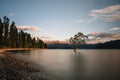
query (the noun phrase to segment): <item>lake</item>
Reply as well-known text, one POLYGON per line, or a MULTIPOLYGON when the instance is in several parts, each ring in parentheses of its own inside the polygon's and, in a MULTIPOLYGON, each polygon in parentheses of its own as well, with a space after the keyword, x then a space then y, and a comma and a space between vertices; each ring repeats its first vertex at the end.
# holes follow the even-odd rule
POLYGON ((120 50, 118 49, 111 50, 109 49, 103 49, 105 50, 100 49, 96 50, 92 49, 82 49, 77 51, 77 53, 74 53, 72 49, 42 49, 40 50, 22 51, 16 51, 17 54, 14 55, 16 55, 27 60, 31 61, 43 70, 47 72, 49 74, 56 80, 120 80, 120 50))

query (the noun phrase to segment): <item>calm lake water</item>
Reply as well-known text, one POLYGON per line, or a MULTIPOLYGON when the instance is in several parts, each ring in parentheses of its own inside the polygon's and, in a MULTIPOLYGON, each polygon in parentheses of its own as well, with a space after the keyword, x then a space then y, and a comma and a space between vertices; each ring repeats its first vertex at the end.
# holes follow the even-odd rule
POLYGON ((15 52, 17 56, 24 58, 31 61, 48 73, 57 80, 120 80, 120 50, 109 50, 111 49, 103 50, 96 50, 92 49, 88 50, 86 49, 78 50, 78 53, 74 53, 72 49, 44 49, 46 50, 41 50, 23 51, 19 51, 15 52))

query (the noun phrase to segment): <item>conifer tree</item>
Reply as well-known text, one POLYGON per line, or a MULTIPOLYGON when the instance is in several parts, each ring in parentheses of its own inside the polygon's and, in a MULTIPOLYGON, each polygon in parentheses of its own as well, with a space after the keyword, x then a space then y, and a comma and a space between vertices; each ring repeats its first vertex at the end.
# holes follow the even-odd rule
POLYGON ((3 34, 2 36, 3 32, 3 26, 1 18, 0 21, 0 47, 2 46, 2 42, 3 34))
POLYGON ((5 15, 3 18, 3 45, 6 47, 8 47, 8 40, 7 42, 8 38, 8 34, 9 22, 9 17, 8 19, 5 15))
POLYGON ((22 30, 18 30, 15 24, 15 22, 12 22, 9 26, 9 18, 8 18, 5 16, 4 15, 3 22, 2 21, 0 18, 0 47, 1 47, 5 48, 3 47, 10 48, 18 48, 16 47, 23 48, 46 48, 45 45, 45 44, 42 40, 38 38, 36 40, 35 36, 33 39, 29 33, 25 32, 22 30))

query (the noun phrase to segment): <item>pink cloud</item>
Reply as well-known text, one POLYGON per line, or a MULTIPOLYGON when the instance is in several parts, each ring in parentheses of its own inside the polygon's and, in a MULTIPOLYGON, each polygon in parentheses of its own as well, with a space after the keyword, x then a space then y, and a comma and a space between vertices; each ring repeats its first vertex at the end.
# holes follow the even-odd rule
POLYGON ((48 40, 55 39, 53 35, 45 34, 39 34, 38 37, 44 40, 48 40))
POLYGON ((118 5, 109 6, 107 7, 102 9, 92 10, 90 12, 89 16, 95 17, 99 17, 99 18, 104 20, 105 21, 110 21, 108 22, 115 21, 120 21, 120 15, 119 17, 120 13, 120 4, 118 5))
POLYGON ((40 34, 35 36, 38 37, 44 41, 45 43, 50 44, 69 44, 69 41, 67 40, 60 40, 55 38, 55 36, 48 34, 40 34))
POLYGON ((112 5, 114 6, 109 6, 105 8, 96 10, 92 10, 91 13, 92 16, 97 15, 102 15, 106 14, 113 13, 120 10, 120 5, 112 5))
POLYGON ((120 27, 114 27, 112 28, 108 29, 111 31, 120 31, 120 27))
POLYGON ((23 29, 21 30, 26 30, 35 31, 39 30, 39 28, 35 26, 17 26, 18 31, 19 30, 23 29))
POLYGON ((120 40, 120 34, 118 33, 113 33, 115 34, 111 33, 106 33, 98 32, 94 32, 87 35, 90 37, 92 36, 92 38, 88 39, 87 43, 89 44, 93 43, 91 44, 98 43, 102 43, 113 40, 120 40))
POLYGON ((70 44, 69 41, 65 40, 45 40, 44 39, 45 43, 50 44, 70 44))

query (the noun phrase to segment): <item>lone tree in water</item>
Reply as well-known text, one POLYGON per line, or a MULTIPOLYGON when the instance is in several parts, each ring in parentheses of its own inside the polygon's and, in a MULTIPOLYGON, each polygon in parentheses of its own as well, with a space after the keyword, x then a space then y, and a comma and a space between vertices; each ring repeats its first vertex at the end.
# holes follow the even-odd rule
POLYGON ((69 41, 70 43, 75 45, 74 52, 76 52, 76 50, 81 44, 85 44, 86 42, 85 41, 88 37, 89 36, 82 34, 84 33, 79 32, 78 33, 74 35, 74 36, 69 39, 69 41))

